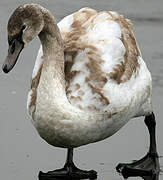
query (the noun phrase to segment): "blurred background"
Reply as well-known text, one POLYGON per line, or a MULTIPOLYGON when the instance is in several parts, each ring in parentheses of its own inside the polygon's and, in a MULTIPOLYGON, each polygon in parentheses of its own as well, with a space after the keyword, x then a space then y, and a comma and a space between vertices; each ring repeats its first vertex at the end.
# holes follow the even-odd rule
MULTIPOLYGON (((46 171, 62 167, 65 161, 66 155, 66 150, 50 146, 40 138, 30 121, 26 111, 26 104, 27 94, 30 86, 30 82, 32 71, 40 43, 37 37, 23 51, 15 68, 7 75, 0 70, 0 178, 6 180, 37 180, 39 170, 46 171)), ((50 10, 58 22, 65 16, 83 7, 90 7, 99 10, 110 10, 117 11, 132 20, 136 38, 145 61, 152 74, 153 80, 153 105, 157 123, 157 137, 158 151, 161 157, 163 154, 163 141, 161 140, 163 136, 163 48, 163 0, 113 0, 52 0, 35 0, 31 1, 23 0, 21 2, 17 0, 6 0, 0 2, 0 68, 7 54, 8 47, 7 40, 7 32, 6 28, 9 17, 15 9, 22 4, 32 2, 40 4, 50 10)), ((131 160, 138 159, 147 153, 149 144, 149 136, 142 117, 132 120, 115 135, 103 141, 78 148, 75 151, 74 159, 76 164, 81 168, 86 169, 93 169, 98 171, 98 180, 120 180, 124 179, 114 169, 119 162, 130 162, 131 160)), ((161 166, 163 165, 163 161, 160 157, 161 166)), ((142 178, 131 178, 137 180, 142 178)))

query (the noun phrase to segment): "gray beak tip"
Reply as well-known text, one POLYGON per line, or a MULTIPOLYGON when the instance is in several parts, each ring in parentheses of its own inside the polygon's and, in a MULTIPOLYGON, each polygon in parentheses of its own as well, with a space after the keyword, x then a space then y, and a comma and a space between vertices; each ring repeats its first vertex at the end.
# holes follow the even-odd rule
POLYGON ((7 65, 3 65, 2 68, 2 69, 4 73, 8 73, 9 72, 9 68, 8 70, 7 65))

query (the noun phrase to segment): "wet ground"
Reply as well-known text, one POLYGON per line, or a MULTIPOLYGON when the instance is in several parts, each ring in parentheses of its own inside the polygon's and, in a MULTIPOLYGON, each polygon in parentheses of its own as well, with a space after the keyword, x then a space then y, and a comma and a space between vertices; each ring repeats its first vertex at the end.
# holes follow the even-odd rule
MULTIPOLYGON (((61 167, 65 160, 66 154, 66 150, 50 146, 39 137, 34 129, 26 112, 26 99, 30 81, 32 70, 39 46, 39 42, 36 38, 22 53, 17 65, 11 73, 5 76, 0 70, 0 158, 0 179, 9 180, 36 180, 39 170, 47 171, 61 167)), ((163 143, 162 139, 163 135, 163 51, 163 0, 154 0, 117 0, 113 1, 105 0, 77 0, 29 1, 22 0, 21 3, 17 0, 6 0, 0 2, 0 67, 6 56, 8 47, 7 42, 7 33, 6 28, 8 19, 14 9, 22 3, 33 2, 41 4, 52 12, 58 21, 65 16, 82 7, 88 6, 100 10, 114 10, 119 12, 132 19, 136 37, 144 58, 152 74, 153 80, 153 105, 157 123, 157 140, 159 153, 163 156, 163 143)), ((138 159, 144 155, 147 151, 149 142, 148 136, 148 132, 143 122, 143 118, 138 118, 131 121, 117 133, 112 137, 101 142, 89 145, 76 149, 75 154, 75 162, 80 168, 87 169, 95 169, 99 173, 98 180, 119 180, 124 179, 116 173, 115 166, 120 162, 128 162, 129 160, 138 159)), ((161 165, 163 164, 163 160, 160 159, 161 165)), ((141 179, 139 178, 132 178, 135 180, 141 179)))

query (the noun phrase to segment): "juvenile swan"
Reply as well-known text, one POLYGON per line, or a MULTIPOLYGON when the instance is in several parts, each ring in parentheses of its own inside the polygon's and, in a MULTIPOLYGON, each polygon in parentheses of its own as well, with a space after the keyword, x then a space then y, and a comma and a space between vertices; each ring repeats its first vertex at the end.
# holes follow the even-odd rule
POLYGON ((8 55, 3 65, 3 70, 6 74, 13 68, 22 50, 34 37, 38 36, 41 42, 41 46, 37 57, 32 76, 31 89, 28 96, 27 107, 33 123, 41 137, 48 143, 54 146, 68 149, 67 158, 65 165, 62 169, 57 170, 46 173, 40 172, 39 178, 86 179, 96 179, 97 175, 96 171, 84 171, 77 168, 73 162, 73 148, 102 140, 113 135, 131 119, 140 116, 145 116, 145 123, 148 128, 150 136, 150 146, 148 154, 140 160, 130 164, 118 164, 117 171, 122 173, 123 177, 127 178, 131 176, 140 176, 146 180, 158 180, 159 170, 159 162, 156 148, 155 133, 155 119, 151 103, 151 76, 142 58, 133 33, 129 20, 115 12, 109 11, 98 12, 89 8, 84 8, 66 17, 57 24, 49 11, 37 4, 26 4, 17 8, 11 16, 8 23, 8 40, 9 46, 8 55))

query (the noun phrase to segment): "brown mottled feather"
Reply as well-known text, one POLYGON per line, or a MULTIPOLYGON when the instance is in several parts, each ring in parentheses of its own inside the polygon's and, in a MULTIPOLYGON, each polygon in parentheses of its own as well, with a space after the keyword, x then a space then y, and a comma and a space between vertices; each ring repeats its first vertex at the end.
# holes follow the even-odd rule
POLYGON ((109 74, 110 78, 115 80, 118 84, 121 83, 128 81, 131 77, 136 71, 139 66, 137 57, 140 56, 140 52, 137 46, 136 41, 134 36, 133 31, 131 27, 131 24, 129 20, 124 18, 122 15, 118 15, 118 13, 116 16, 111 13, 108 13, 112 16, 113 20, 120 24, 122 31, 122 41, 126 49, 126 52, 124 56, 124 62, 122 62, 114 67, 114 71, 110 73, 109 74))
MULTIPOLYGON (((106 106, 110 104, 108 97, 104 94, 103 89, 109 78, 115 80, 118 84, 123 83, 130 80, 131 76, 135 73, 139 67, 138 61, 137 59, 140 54, 139 50, 136 43, 130 21, 122 16, 116 13, 108 12, 98 12, 86 8, 86 9, 77 12, 73 14, 73 22, 71 25, 69 32, 63 32, 64 49, 65 57, 65 75, 67 83, 67 95, 71 102, 72 102, 81 109, 86 109, 95 111, 99 111, 100 106, 106 106), (124 56, 124 60, 114 66, 113 71, 109 73, 103 71, 102 67, 106 60, 104 61, 101 56, 101 52, 99 50, 96 45, 92 44, 87 41, 87 31, 88 27, 92 28, 96 25, 94 19, 99 15, 103 13, 108 13, 110 16, 106 18, 102 18, 97 20, 98 22, 109 21, 115 21, 120 25, 122 34, 121 36, 121 40, 126 50, 124 56), (84 74, 84 69, 79 70, 81 71, 72 70, 72 66, 75 64, 76 56, 82 51, 86 59, 82 61, 85 61, 84 68, 88 74, 85 74, 85 84, 92 91, 92 95, 93 101, 90 98, 90 105, 83 107, 80 103, 80 97, 84 96, 85 92, 82 89, 81 85, 77 86, 73 83, 73 79, 82 71, 84 74), (101 105, 94 104, 94 108, 92 102, 94 102, 97 101, 101 105)), ((99 41, 105 44, 105 39, 99 41)))
POLYGON ((102 89, 100 88, 98 88, 94 86, 90 83, 87 84, 91 87, 93 95, 95 93, 96 93, 101 97, 99 98, 100 100, 103 104, 108 105, 110 104, 109 99, 108 101, 107 96, 106 98, 102 92, 102 89))

